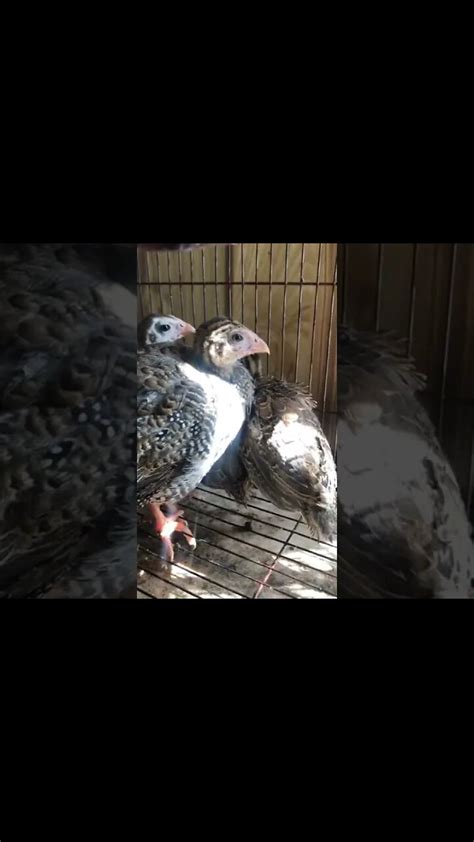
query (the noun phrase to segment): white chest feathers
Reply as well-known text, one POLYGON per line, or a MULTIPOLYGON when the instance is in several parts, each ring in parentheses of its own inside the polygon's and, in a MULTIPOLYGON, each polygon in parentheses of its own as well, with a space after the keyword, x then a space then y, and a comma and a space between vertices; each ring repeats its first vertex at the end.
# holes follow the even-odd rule
POLYGON ((245 420, 245 402, 236 387, 214 375, 200 371, 186 363, 181 363, 179 367, 185 376, 202 387, 206 396, 206 405, 203 411, 209 413, 210 417, 215 418, 215 428, 209 451, 205 458, 197 465, 193 467, 193 472, 200 473, 198 484, 222 455, 238 434, 245 420))

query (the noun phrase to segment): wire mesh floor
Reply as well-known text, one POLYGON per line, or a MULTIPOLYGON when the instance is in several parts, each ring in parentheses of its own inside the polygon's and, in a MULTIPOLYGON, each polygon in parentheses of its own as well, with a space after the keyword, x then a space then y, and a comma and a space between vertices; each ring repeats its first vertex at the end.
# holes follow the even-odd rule
POLYGON ((317 542, 298 514, 280 510, 259 495, 252 496, 248 507, 241 506, 223 492, 199 487, 185 508, 185 515, 197 541, 197 548, 193 551, 180 541, 175 543, 175 555, 174 564, 161 560, 161 541, 147 529, 140 530, 138 560, 138 599, 335 599, 337 595, 337 551, 335 546, 317 542))

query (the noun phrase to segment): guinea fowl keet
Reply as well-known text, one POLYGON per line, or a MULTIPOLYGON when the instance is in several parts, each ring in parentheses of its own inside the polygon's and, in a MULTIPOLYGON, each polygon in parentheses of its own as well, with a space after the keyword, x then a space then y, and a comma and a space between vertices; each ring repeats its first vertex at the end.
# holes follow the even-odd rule
POLYGON ((262 375, 262 358, 256 354, 245 359, 245 364, 255 381, 255 391, 250 418, 236 439, 204 479, 203 484, 209 487, 223 490, 245 505, 253 488, 259 491, 277 507, 302 513, 308 525, 320 541, 335 542, 337 528, 337 472, 331 449, 316 414, 316 405, 305 387, 262 375))
MULTIPOLYGON (((138 341, 140 353, 146 350, 167 354, 180 359, 185 359, 186 354, 192 355, 192 350, 181 342, 185 336, 196 332, 193 326, 171 315, 165 316, 157 314, 150 314, 140 324, 138 330, 138 341)), ((148 502, 148 508, 154 519, 156 531, 160 534, 167 547, 168 551, 172 553, 170 539, 173 532, 182 532, 191 545, 194 546, 194 539, 186 522, 180 519, 184 512, 172 506, 166 516, 159 505, 153 501, 148 502)))
POLYGON ((175 505, 192 493, 239 432, 247 416, 253 395, 254 382, 240 360, 253 353, 269 353, 268 347, 262 339, 239 323, 217 318, 202 325, 196 332, 192 364, 176 355, 147 350, 138 359, 139 392, 138 401, 138 500, 140 505, 149 505, 154 511, 157 529, 162 538, 169 558, 173 558, 171 536, 174 531, 182 531, 190 543, 194 543, 189 528, 178 519, 180 510, 175 505), (166 504, 166 514, 161 508, 166 504))
POLYGON ((287 510, 301 512, 310 528, 320 541, 335 542, 337 529, 337 473, 332 451, 315 412, 316 405, 304 387, 298 384, 292 384, 270 377, 258 381, 255 392, 254 406, 243 448, 242 458, 248 474, 249 481, 275 505, 287 510))
POLYGON ((178 318, 172 315, 166 316, 154 314, 143 319, 138 328, 138 342, 140 350, 147 348, 150 350, 155 349, 162 350, 166 347, 178 343, 185 336, 196 332, 193 326, 178 318))
POLYGON ((390 335, 339 327, 338 370, 339 421, 338 426, 338 466, 341 477, 339 500, 339 588, 341 596, 348 598, 465 598, 469 595, 471 578, 474 574, 474 550, 469 523, 456 479, 439 443, 433 425, 418 396, 425 386, 424 377, 416 370, 413 360, 406 357, 406 344, 390 335))
POLYGON ((301 512, 313 533, 321 540, 331 543, 335 541, 337 529, 337 473, 331 449, 315 412, 315 404, 304 387, 271 378, 264 378, 256 383, 251 415, 235 442, 230 446, 203 481, 206 486, 224 490, 242 504, 247 504, 253 487, 279 508, 301 512))
POLYGON ((136 282, 136 250, 113 243, 103 251, 98 244, 3 244, 0 250, 1 363, 0 370, 0 595, 5 598, 103 598, 120 596, 133 583, 136 554, 134 528, 135 469, 136 344, 135 331, 112 311, 118 296, 126 293, 125 317, 137 304, 129 291, 136 282), (124 272, 118 285, 111 267, 115 255, 124 272))

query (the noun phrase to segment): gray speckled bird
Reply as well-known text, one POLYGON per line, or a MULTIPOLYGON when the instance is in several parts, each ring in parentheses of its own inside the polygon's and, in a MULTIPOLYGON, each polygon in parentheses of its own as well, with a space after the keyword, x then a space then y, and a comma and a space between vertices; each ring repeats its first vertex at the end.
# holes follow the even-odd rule
POLYGON ((195 338, 193 363, 155 351, 141 354, 138 361, 139 390, 138 403, 138 501, 140 505, 148 504, 154 514, 157 532, 162 536, 169 557, 173 558, 171 536, 174 531, 182 531, 191 543, 195 543, 187 525, 178 520, 181 513, 174 504, 185 499, 192 492, 238 434, 246 418, 253 393, 253 380, 239 360, 252 353, 270 353, 267 345, 254 333, 238 323, 218 318, 199 327, 195 338), (162 509, 164 503, 167 507, 166 515, 162 509))
POLYGON ((342 327, 339 331, 338 364, 338 468, 341 479, 339 486, 339 596, 349 598, 467 598, 470 590, 470 580, 474 575, 474 551, 470 527, 456 479, 440 445, 429 417, 418 397, 426 382, 406 354, 406 343, 395 339, 392 335, 357 331, 342 327))
MULTIPOLYGON (((114 313, 118 293, 127 292, 122 283, 114 288, 99 244, 0 244, 0 349, 0 593, 3 598, 102 598, 119 596, 133 583, 136 554, 134 506, 135 497, 136 361, 136 332, 114 313)), ((119 245, 118 263, 128 262, 131 290, 136 258, 130 245, 119 245)), ((113 244, 107 252, 112 257, 113 244)))

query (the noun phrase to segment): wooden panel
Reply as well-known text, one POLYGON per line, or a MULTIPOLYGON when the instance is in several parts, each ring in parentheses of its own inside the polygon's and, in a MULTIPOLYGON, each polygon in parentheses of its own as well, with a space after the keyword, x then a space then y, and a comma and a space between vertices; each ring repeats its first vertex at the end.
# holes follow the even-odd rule
POLYGON ((437 260, 437 250, 434 244, 418 244, 417 252, 415 282, 416 286, 412 344, 412 352, 421 371, 430 376, 433 369, 433 341, 434 337, 432 324, 434 316, 434 301, 433 290, 436 282, 437 260))
POLYGON ((443 446, 452 464, 472 520, 474 515, 474 443, 473 432, 474 368, 474 244, 423 243, 419 244, 347 244, 343 261, 345 298, 346 306, 340 310, 348 324, 361 329, 374 328, 377 322, 377 290, 380 289, 379 303, 380 327, 393 329, 401 335, 407 337, 418 368, 427 375, 427 405, 441 435, 443 446), (377 263, 378 253, 383 258, 377 263))
POLYGON ((256 330, 269 344, 272 356, 264 361, 264 372, 309 385, 321 408, 335 412, 337 403, 336 360, 337 277, 336 272, 337 245, 333 244, 254 243, 237 245, 230 248, 223 246, 196 250, 187 253, 141 252, 139 259, 139 311, 142 317, 152 312, 173 313, 196 325, 216 315, 228 315, 256 330))
MULTIPOLYGON (((467 405, 458 401, 447 400, 444 407, 442 444, 456 474, 464 500, 471 505, 473 501, 469 497, 473 490, 473 477, 474 443, 473 439, 474 429, 474 404, 467 405)), ((474 523, 474 511, 470 511, 471 517, 474 523)))
POLYGON ((381 279, 379 303, 379 330, 400 330, 403 335, 408 337, 410 328, 410 311, 411 291, 413 280, 414 244, 381 244, 381 279))
POLYGON ((346 279, 346 262, 347 244, 338 244, 337 257, 337 262, 339 282, 338 309, 338 322, 342 324, 346 321, 344 309, 345 301, 346 279))
POLYGON ((448 397, 459 396, 466 398, 474 399, 474 249, 472 244, 458 244, 455 256, 455 268, 453 281, 452 300, 451 329, 449 335, 449 343, 447 363, 447 374, 446 393, 448 397))
POLYGON ((346 244, 345 275, 345 297, 347 325, 361 329, 374 329, 376 324, 377 302, 378 271, 380 255, 380 244, 346 244))
MULTIPOLYGON (((446 397, 474 401, 474 378, 472 361, 474 353, 474 244, 420 244, 348 244, 341 248, 346 323, 360 329, 393 329, 400 335, 411 339, 411 347, 418 366, 428 377, 428 391, 441 396, 444 384, 446 397), (451 301, 451 320, 448 324, 451 301)), ((342 302, 339 312, 342 317, 344 306, 342 302)))

